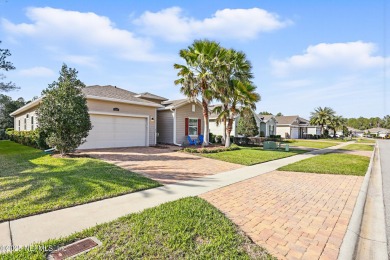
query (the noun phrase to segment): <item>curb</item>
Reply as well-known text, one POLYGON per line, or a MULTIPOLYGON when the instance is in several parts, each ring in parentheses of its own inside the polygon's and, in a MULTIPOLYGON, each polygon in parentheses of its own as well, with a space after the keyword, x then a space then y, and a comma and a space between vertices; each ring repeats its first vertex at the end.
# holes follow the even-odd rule
POLYGON ((377 152, 377 148, 378 144, 376 142, 373 152, 371 156, 369 165, 356 201, 355 206, 350 219, 345 236, 344 237, 339 252, 338 259, 343 260, 351 260, 355 259, 355 252, 358 244, 361 227, 364 209, 367 196, 369 183, 373 166, 374 158, 377 152))

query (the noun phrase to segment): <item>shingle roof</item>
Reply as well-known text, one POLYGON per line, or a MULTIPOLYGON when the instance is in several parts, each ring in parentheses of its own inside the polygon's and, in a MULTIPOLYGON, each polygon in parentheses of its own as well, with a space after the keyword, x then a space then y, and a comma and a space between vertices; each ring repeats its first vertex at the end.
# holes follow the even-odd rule
POLYGON ((156 100, 167 101, 168 99, 154 94, 147 92, 143 92, 145 93, 141 93, 137 95, 136 96, 136 97, 145 98, 155 99, 156 100))
POLYGON ((261 121, 266 122, 275 116, 271 115, 264 115, 260 114, 258 115, 260 119, 263 118, 263 120, 261 121))
POLYGON ((300 116, 296 115, 293 115, 295 116, 279 116, 275 117, 277 122, 277 124, 282 125, 289 125, 293 124, 298 117, 300 116))
POLYGON ((390 133, 390 129, 380 128, 372 128, 370 129, 364 130, 368 132, 369 131, 371 133, 379 133, 377 132, 386 133, 390 133))
POLYGON ((108 85, 104 86, 94 85, 93 86, 89 86, 83 89, 83 93, 86 95, 95 96, 99 97, 116 99, 135 102, 148 103, 155 104, 155 103, 136 97, 135 98, 136 93, 123 89, 119 88, 115 86, 108 85))

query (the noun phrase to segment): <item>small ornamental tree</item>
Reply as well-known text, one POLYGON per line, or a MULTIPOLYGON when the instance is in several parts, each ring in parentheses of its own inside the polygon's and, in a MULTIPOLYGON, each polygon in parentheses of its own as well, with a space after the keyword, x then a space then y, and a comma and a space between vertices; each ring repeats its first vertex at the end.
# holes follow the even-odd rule
MULTIPOLYGON (((6 58, 12 55, 8 49, 1 49, 0 47, 0 70, 6 70, 4 71, 14 70, 15 68, 12 63, 6 60, 6 58)), ((7 92, 9 91, 18 89, 18 88, 14 83, 10 82, 0 82, 0 92, 7 92)), ((0 80, 2 80, 6 78, 6 77, 4 74, 0 73, 0 80)), ((1 40, 0 43, 1 45, 1 40)))
POLYGON ((47 89, 42 92, 44 97, 37 111, 37 115, 40 129, 48 136, 46 141, 49 146, 54 147, 59 151, 61 155, 71 152, 84 143, 87 136, 92 127, 91 124, 86 99, 82 90, 86 85, 77 78, 77 70, 69 68, 63 63, 58 80, 49 85, 47 89))
POLYGON ((247 109, 242 113, 242 114, 239 120, 237 128, 237 133, 246 137, 251 136, 255 136, 259 134, 259 130, 255 119, 252 111, 247 109))

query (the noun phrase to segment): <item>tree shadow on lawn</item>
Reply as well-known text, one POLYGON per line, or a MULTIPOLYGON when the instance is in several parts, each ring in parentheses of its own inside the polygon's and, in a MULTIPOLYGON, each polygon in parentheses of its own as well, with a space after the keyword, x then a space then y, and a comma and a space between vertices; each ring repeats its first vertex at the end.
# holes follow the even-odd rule
POLYGON ((53 158, 40 152, 20 154, 13 154, 10 156, 0 156, 0 164, 5 166, 1 168, 0 179, 0 189, 3 191, 0 195, 0 206, 2 210, 0 213, 0 222, 9 219, 19 218, 25 216, 80 204, 98 200, 149 188, 160 186, 157 182, 153 181, 135 173, 124 170, 114 165, 108 164, 95 159, 63 159, 53 158))

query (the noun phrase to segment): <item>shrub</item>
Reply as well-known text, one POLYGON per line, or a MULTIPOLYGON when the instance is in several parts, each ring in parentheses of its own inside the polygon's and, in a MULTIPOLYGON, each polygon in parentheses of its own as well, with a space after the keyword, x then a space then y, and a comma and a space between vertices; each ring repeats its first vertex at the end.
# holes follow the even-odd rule
POLYGON ((222 135, 219 135, 215 136, 215 143, 221 143, 222 141, 222 135))
POLYGON ((45 149, 49 148, 45 141, 46 137, 43 133, 39 128, 33 131, 17 131, 11 130, 12 128, 11 129, 7 129, 6 134, 10 140, 19 143, 23 145, 29 146, 40 149, 45 149))
POLYGON ((216 136, 212 133, 210 131, 209 136, 209 142, 214 143, 215 143, 215 138, 216 136))

